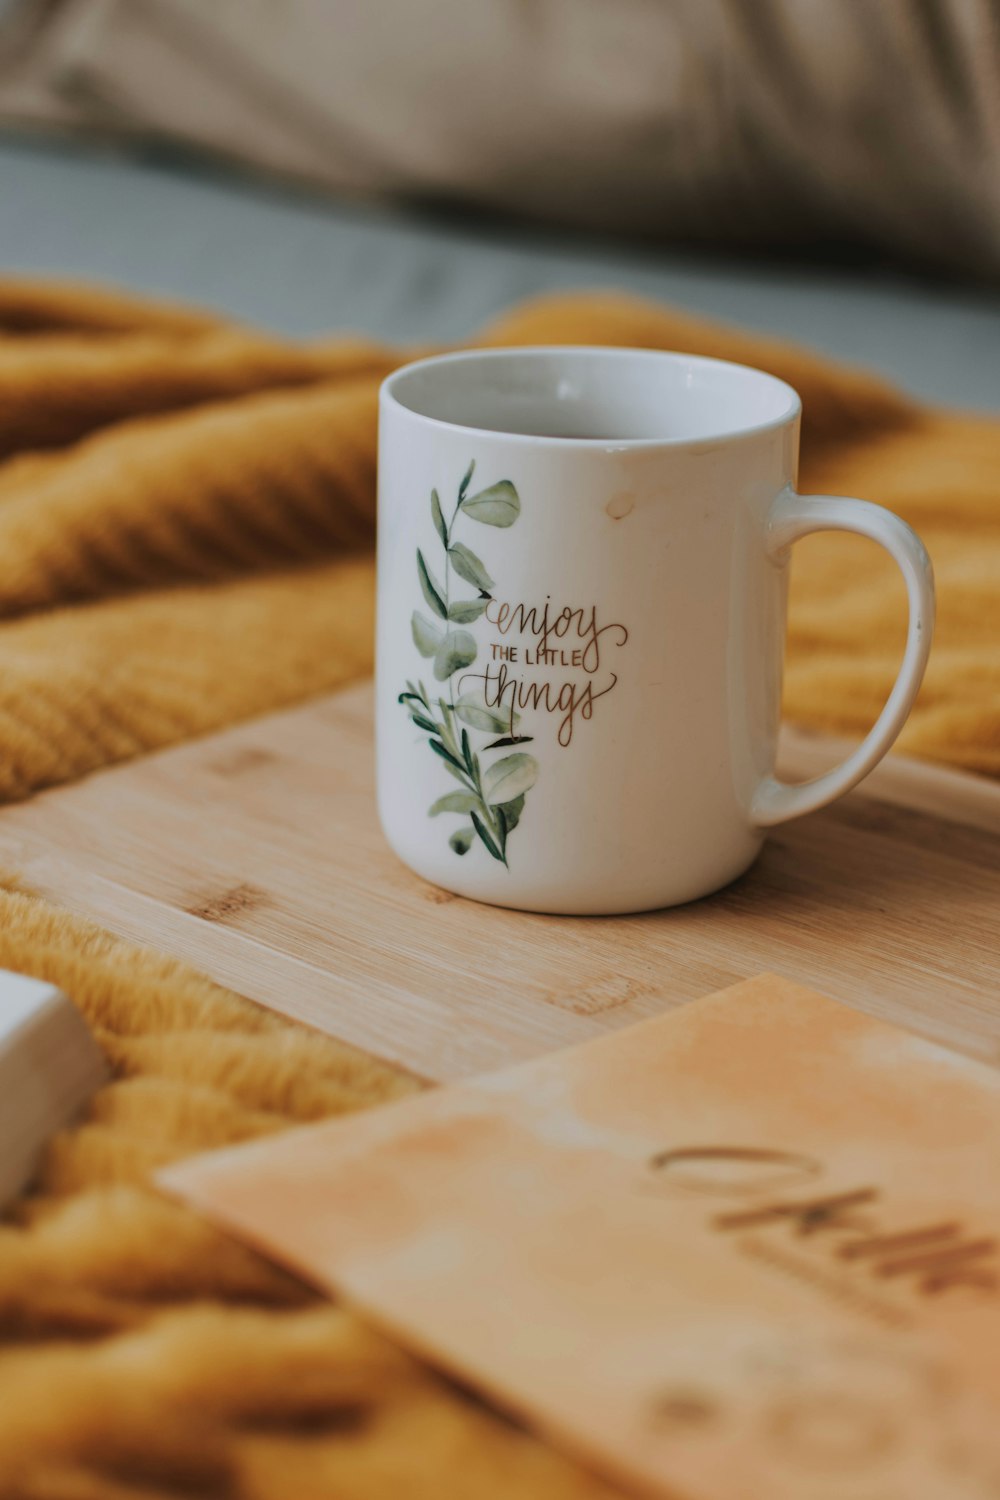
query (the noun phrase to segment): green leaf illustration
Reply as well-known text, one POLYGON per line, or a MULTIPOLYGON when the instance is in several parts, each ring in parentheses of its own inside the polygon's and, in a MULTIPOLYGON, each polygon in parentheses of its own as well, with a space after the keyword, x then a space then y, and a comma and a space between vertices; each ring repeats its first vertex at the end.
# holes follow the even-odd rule
POLYGON ((512 801, 500 805, 499 811, 503 814, 508 833, 517 827, 525 802, 525 795, 522 793, 512 801))
POLYGON ((413 639, 417 648, 424 657, 433 657, 442 643, 444 636, 444 632, 419 612, 414 610, 411 619, 411 627, 413 639))
POLYGON ((505 804, 516 799, 534 785, 538 775, 538 763, 530 754, 518 752, 502 758, 487 769, 483 781, 483 789, 486 800, 490 805, 505 804))
POLYGON ((464 769, 459 760, 449 752, 439 740, 432 738, 429 742, 432 750, 440 756, 448 764, 449 768, 455 768, 459 773, 460 777, 464 782, 464 769))
POLYGON ((495 806, 492 811, 498 832, 498 845, 506 863, 506 849, 508 829, 502 806, 495 806))
POLYGON ((461 543, 455 543, 449 548, 448 555, 453 567, 460 577, 482 591, 489 591, 494 585, 494 581, 490 576, 482 562, 468 547, 461 543))
POLYGON ((444 601, 443 592, 431 574, 421 551, 417 549, 417 556, 418 571, 422 590, 429 606, 441 619, 447 619, 447 611, 444 601))
POLYGON ((491 855, 498 861, 503 862, 503 855, 490 833, 474 811, 471 815, 474 827, 481 840, 491 855))
POLYGON ((443 514, 437 489, 432 489, 431 496, 431 508, 434 524, 444 546, 448 548, 448 531, 443 514))
MULTIPOLYGON (((426 735, 439 764, 459 786, 434 800, 427 813, 431 818, 449 812, 472 821, 451 834, 449 845, 457 855, 464 856, 478 838, 491 857, 506 866, 509 834, 519 825, 527 791, 535 784, 539 767, 533 757, 517 749, 484 770, 473 741, 486 740, 483 750, 505 750, 532 742, 532 736, 519 734, 520 715, 508 708, 487 704, 484 691, 462 693, 456 704, 454 676, 477 660, 477 642, 465 627, 484 616, 495 585, 481 558, 463 543, 450 541, 456 518, 447 521, 438 489, 430 489, 431 520, 445 552, 444 589, 433 574, 421 549, 415 550, 421 591, 431 614, 414 611, 411 618, 412 639, 421 654, 432 661, 433 676, 445 691, 432 700, 423 682, 408 681, 398 700, 406 709, 412 724, 426 735), (478 598, 450 600, 451 570, 478 594, 478 598)), ((469 491, 476 465, 471 461, 458 489, 457 507, 478 523, 503 529, 512 526, 520 515, 520 499, 513 481, 504 479, 470 496, 469 491)))
POLYGON ((454 672, 471 664, 475 658, 477 649, 475 639, 466 631, 459 630, 447 634, 437 649, 434 661, 434 677, 440 681, 446 681, 454 672))
POLYGON ((443 812, 451 812, 468 814, 481 806, 478 797, 471 793, 454 792, 443 795, 429 808, 429 816, 436 816, 443 812))
POLYGON ((502 480, 488 488, 462 500, 461 505, 466 514, 481 523, 501 528, 511 527, 520 515, 520 500, 512 481, 502 480))
POLYGON ((469 623, 478 618, 484 611, 489 600, 483 599, 457 601, 449 606, 448 617, 451 622, 469 623))
POLYGON ((520 721, 520 715, 498 705, 494 707, 488 706, 482 693, 469 692, 461 695, 456 702, 454 710, 458 718, 471 727, 496 734, 516 728, 520 721))

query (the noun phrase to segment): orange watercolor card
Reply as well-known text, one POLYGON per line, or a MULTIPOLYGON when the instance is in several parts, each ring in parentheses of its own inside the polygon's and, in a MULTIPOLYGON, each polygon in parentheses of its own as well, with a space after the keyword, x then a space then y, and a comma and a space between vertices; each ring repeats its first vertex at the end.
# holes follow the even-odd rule
POLYGON ((469 1383, 579 1458, 634 1493, 680 1500, 987 1500, 1000 1495, 1000 1073, 773 976, 762 976, 653 1020, 510 1069, 336 1121, 191 1160, 158 1174, 162 1186, 319 1285, 349 1300, 407 1346, 469 1383))

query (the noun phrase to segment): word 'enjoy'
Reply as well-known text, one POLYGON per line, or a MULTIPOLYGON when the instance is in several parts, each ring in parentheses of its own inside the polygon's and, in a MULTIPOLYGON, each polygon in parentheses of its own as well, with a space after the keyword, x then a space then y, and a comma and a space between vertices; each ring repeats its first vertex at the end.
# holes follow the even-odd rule
POLYGON ((513 604, 491 599, 484 612, 485 619, 507 640, 491 643, 491 660, 482 673, 469 674, 463 679, 481 682, 485 705, 512 715, 526 709, 561 715, 556 739, 562 747, 570 745, 577 720, 590 721, 595 701, 611 692, 618 680, 617 674, 608 670, 599 687, 594 681, 602 666, 602 653, 610 643, 620 649, 628 640, 628 629, 618 621, 600 625, 596 606, 554 608, 548 595, 543 605, 513 604), (531 680, 511 673, 511 665, 540 668, 569 668, 586 673, 586 680, 531 680), (529 637, 530 643, 511 643, 510 634, 529 637))

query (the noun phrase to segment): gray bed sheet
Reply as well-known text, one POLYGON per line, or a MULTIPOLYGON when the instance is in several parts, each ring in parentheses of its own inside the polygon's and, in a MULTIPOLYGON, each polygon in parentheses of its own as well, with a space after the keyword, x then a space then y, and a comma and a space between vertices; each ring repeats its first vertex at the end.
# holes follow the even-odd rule
POLYGON ((1000 411, 1000 294, 986 290, 942 286, 888 274, 723 260, 655 247, 631 247, 524 229, 486 227, 417 213, 332 202, 276 186, 182 164, 12 136, 0 137, 0 271, 84 278, 206 305, 282 333, 307 336, 348 329, 400 343, 460 339, 520 298, 543 292, 583 288, 619 288, 745 327, 792 339, 877 370, 917 396, 969 409, 1000 411))

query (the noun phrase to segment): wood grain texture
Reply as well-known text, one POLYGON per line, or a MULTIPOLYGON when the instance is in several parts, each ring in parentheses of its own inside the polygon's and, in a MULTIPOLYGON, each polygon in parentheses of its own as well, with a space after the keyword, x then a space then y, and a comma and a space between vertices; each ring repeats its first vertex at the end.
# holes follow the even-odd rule
MULTIPOLYGON (((549 917, 484 907, 431 887, 400 865, 382 841, 374 810, 370 686, 364 685, 102 773, 0 812, 0 860, 52 899, 124 936, 181 956, 245 995, 433 1079, 453 1079, 583 1039, 768 969, 993 1061, 1000 1061, 1000 785, 892 757, 860 789, 831 809, 776 830, 754 870, 719 895, 683 908, 626 918, 549 917)), ((813 774, 840 753, 831 742, 796 734, 787 742, 783 767, 788 774, 813 774)))

